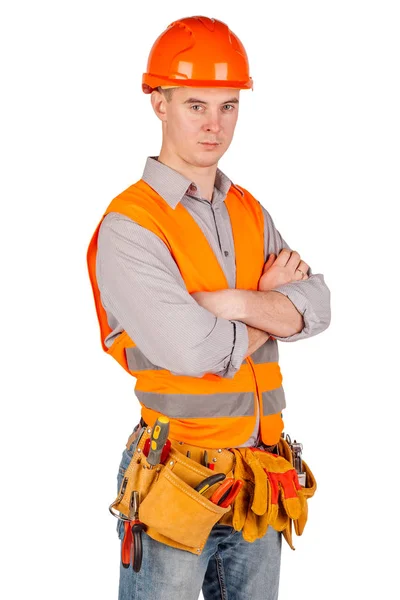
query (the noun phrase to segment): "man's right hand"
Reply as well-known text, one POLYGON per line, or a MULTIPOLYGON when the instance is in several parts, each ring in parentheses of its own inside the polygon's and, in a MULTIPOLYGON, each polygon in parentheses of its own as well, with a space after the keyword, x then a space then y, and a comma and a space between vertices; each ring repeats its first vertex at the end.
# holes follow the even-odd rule
POLYGON ((302 260, 298 252, 289 250, 284 247, 279 254, 277 258, 275 254, 270 254, 264 265, 262 274, 259 281, 258 288, 259 291, 268 291, 278 286, 295 281, 299 281, 309 279, 307 273, 310 266, 302 260))

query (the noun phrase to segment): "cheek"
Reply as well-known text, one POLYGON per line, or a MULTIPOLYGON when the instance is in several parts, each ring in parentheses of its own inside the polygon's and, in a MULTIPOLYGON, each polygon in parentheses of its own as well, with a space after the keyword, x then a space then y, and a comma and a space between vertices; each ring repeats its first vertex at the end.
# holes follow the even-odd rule
POLYGON ((179 130, 178 134, 181 140, 181 144, 186 147, 192 147, 196 146, 201 139, 201 128, 199 124, 184 122, 179 130))
POLYGON ((176 120, 174 124, 174 136, 178 139, 184 144, 193 141, 194 138, 199 139, 199 133, 201 128, 200 123, 193 121, 195 120, 182 119, 182 118, 176 120))
POLYGON ((237 113, 235 116, 235 117, 228 120, 227 119, 226 126, 226 131, 229 136, 232 136, 234 132, 236 125, 238 117, 237 113))

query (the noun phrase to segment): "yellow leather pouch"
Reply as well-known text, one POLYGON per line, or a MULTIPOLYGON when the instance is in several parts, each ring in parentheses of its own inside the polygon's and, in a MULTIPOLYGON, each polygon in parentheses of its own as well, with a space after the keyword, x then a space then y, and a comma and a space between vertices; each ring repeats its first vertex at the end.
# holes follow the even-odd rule
POLYGON ((199 493, 171 470, 166 466, 161 472, 157 481, 153 486, 141 505, 139 515, 141 520, 148 526, 167 538, 190 548, 193 553, 200 554, 206 542, 212 528, 224 513, 228 512, 230 508, 221 508, 199 493))
POLYGON ((160 464, 151 469, 143 452, 145 442, 151 436, 146 430, 140 438, 128 467, 125 472, 117 498, 110 507, 111 512, 119 511, 124 517, 129 517, 129 503, 133 489, 139 492, 139 518, 146 526, 146 533, 154 539, 168 545, 200 555, 204 547, 212 528, 224 515, 230 511, 232 507, 222 508, 208 500, 219 484, 210 487, 204 495, 193 490, 201 481, 213 474, 223 472, 229 476, 232 471, 234 457, 232 453, 225 449, 209 449, 210 462, 215 458, 214 471, 184 455, 189 447, 191 454, 203 453, 204 449, 187 446, 173 440, 169 455, 164 464, 160 464))

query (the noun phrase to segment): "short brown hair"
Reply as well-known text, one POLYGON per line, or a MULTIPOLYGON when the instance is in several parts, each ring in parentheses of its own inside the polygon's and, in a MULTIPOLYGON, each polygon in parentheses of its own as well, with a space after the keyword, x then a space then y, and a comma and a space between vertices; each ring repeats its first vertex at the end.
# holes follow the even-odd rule
POLYGON ((163 88, 160 86, 159 86, 154 89, 156 90, 164 95, 165 98, 168 103, 171 102, 172 98, 172 95, 175 88, 163 88))

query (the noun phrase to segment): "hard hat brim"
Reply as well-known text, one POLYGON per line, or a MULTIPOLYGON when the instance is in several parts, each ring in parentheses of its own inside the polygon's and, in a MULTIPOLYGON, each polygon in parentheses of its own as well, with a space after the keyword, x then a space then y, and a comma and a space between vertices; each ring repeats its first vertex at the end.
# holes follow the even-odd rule
POLYGON ((246 81, 213 80, 200 80, 178 79, 172 79, 156 75, 151 75, 147 73, 144 73, 142 79, 142 89, 144 93, 151 93, 156 88, 160 86, 170 85, 175 87, 189 87, 200 88, 204 87, 211 88, 224 88, 247 89, 253 89, 253 81, 251 77, 246 81))

